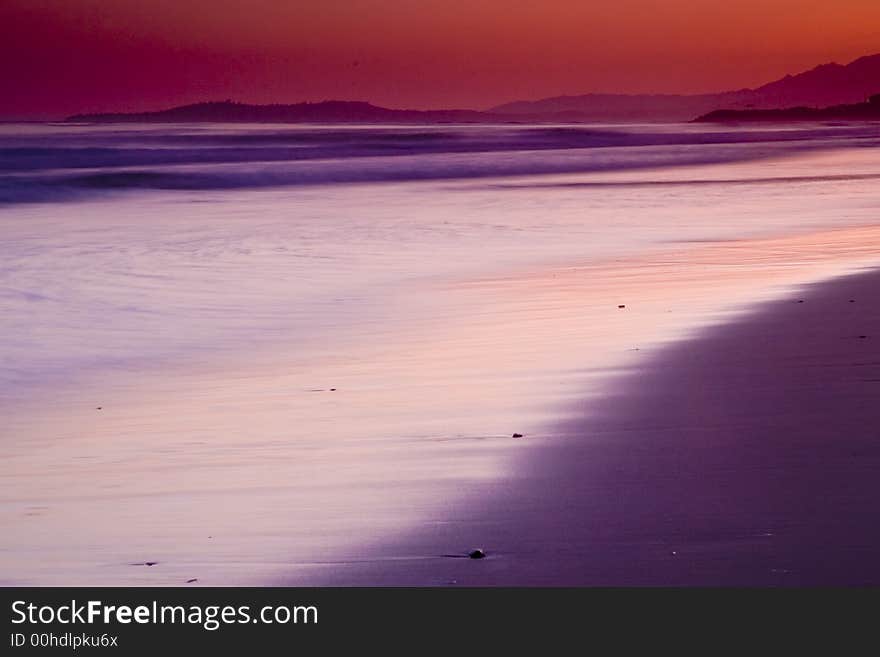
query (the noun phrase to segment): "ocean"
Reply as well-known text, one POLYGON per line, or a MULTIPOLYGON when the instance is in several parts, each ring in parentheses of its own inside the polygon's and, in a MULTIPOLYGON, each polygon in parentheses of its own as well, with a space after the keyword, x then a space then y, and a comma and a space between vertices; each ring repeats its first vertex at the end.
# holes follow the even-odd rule
MULTIPOLYGON (((336 563, 364 560, 385 538, 435 521, 447 506, 514 476, 519 461, 554 437, 553 426, 600 397, 607 383, 669 345, 747 312, 758 302, 795 295, 799 286, 879 263, 880 126, 873 124, 766 126, 659 125, 458 126, 140 125, 5 124, 0 129, 0 443, 4 466, 0 483, 0 581, 5 584, 270 584, 284 578, 311 584, 336 563)), ((431 558, 436 555, 390 555, 386 558, 431 558)))

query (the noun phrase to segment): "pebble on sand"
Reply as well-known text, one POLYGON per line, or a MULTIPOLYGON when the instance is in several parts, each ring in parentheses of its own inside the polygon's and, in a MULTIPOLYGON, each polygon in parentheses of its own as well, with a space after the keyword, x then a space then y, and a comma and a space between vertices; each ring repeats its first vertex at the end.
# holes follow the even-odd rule
POLYGON ((619 310, 620 309, 624 309, 626 307, 625 304, 621 304, 617 306, 619 310))
POLYGON ((198 578, 191 578, 186 581, 186 583, 193 583, 198 582, 198 578))
POLYGON ((481 549, 474 549, 468 554, 469 558, 474 559, 481 559, 486 556, 485 552, 481 549))
POLYGON ((523 437, 523 434, 519 433, 513 433, 512 436, 512 438, 519 438, 523 437))

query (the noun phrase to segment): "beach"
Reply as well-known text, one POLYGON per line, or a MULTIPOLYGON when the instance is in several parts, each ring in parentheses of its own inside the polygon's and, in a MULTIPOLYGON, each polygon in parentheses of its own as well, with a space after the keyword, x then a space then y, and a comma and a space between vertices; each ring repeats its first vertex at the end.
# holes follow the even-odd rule
POLYGON ((880 494, 877 387, 880 380, 877 340, 880 333, 880 272, 873 270, 803 287, 782 298, 755 307, 746 316, 660 350, 645 363, 618 377, 605 397, 583 407, 582 415, 542 437, 522 437, 540 444, 524 454, 511 479, 476 492, 465 503, 427 523, 401 541, 392 543, 364 563, 334 565, 325 583, 368 585, 555 586, 877 586, 880 578, 876 557, 880 544, 875 505, 880 494), (467 558, 473 549, 483 550, 485 559, 467 558))
POLYGON ((7 585, 221 586, 226 585, 839 584, 876 582, 867 555, 876 537, 865 527, 877 462, 867 431, 877 426, 869 414, 876 318, 868 271, 880 266, 878 128, 871 126, 724 129, 692 126, 185 126, 72 126, 0 129, 8 155, 0 187, 0 314, 0 457, 0 583, 7 585), (463 558, 478 547, 485 559, 463 558))

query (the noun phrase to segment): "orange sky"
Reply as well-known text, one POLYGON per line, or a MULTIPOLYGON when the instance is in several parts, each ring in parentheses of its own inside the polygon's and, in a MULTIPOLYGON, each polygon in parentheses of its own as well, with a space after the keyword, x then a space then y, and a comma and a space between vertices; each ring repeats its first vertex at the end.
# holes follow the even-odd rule
POLYGON ((0 117, 50 117, 85 111, 150 109, 200 100, 232 98, 250 102, 291 102, 327 99, 358 99, 395 107, 485 107, 510 100, 592 92, 700 92, 752 86, 829 61, 844 63, 862 55, 880 51, 880 0, 619 0, 518 2, 514 0, 319 0, 0 0, 0 117))

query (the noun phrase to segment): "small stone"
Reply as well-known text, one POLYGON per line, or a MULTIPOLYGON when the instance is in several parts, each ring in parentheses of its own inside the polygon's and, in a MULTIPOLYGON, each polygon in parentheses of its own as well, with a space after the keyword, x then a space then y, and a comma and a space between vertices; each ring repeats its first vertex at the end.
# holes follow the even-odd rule
POLYGON ((800 301, 799 299, 797 303, 804 303, 804 301, 802 298, 800 301))
POLYGON ((859 335, 858 337, 861 339, 865 339, 869 336, 865 335, 859 335))
POLYGON ((519 438, 523 437, 523 434, 517 433, 513 433, 512 436, 512 438, 519 438))
POLYGON ((485 557, 485 552, 481 549, 474 549, 468 554, 469 558, 474 559, 481 559, 485 557))
POLYGON ((621 304, 617 306, 619 310, 620 309, 624 309, 626 307, 625 304, 621 304))
POLYGON ((157 564, 158 562, 151 561, 148 561, 144 562, 144 565, 149 566, 153 566, 157 564))
POLYGON ((100 406, 95 409, 97 410, 102 410, 102 406, 101 408, 100 406))
POLYGON ((334 388, 330 388, 330 391, 335 391, 338 389, 334 388))
POLYGON ((849 302, 850 303, 855 303, 855 300, 854 299, 850 299, 849 302))
POLYGON ((198 582, 198 578, 191 578, 186 581, 187 584, 192 583, 198 582))

